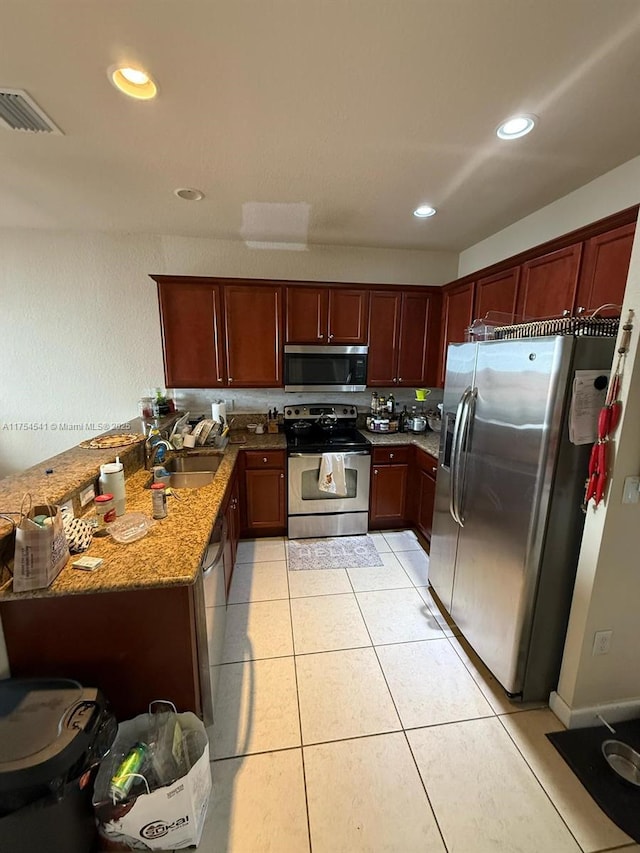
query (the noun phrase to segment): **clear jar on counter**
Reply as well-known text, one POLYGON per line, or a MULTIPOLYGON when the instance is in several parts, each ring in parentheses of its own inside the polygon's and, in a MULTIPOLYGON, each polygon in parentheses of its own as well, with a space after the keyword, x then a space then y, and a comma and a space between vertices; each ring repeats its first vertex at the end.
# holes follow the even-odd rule
POLYGON ((111 493, 106 493, 101 495, 96 496, 94 501, 97 526, 94 535, 99 536, 104 536, 108 533, 106 525, 116 520, 116 510, 114 497, 111 493))
POLYGON ((164 519, 167 515, 167 501, 166 488, 164 483, 155 483, 151 486, 152 500, 152 515, 154 519, 164 519))

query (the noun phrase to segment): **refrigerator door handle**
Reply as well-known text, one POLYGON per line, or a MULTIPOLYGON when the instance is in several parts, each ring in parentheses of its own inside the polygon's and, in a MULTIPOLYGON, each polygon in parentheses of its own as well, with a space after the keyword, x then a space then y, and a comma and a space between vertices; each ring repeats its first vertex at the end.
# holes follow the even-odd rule
POLYGON ((464 528, 464 498, 466 467, 466 451, 471 431, 471 427, 475 413, 475 403, 477 395, 477 389, 468 389, 469 393, 466 396, 465 403, 460 430, 459 447, 459 451, 456 469, 456 483, 455 490, 456 502, 455 509, 459 525, 464 528))
POLYGON ((460 450, 461 428, 468 396, 472 390, 470 386, 465 389, 458 404, 457 408, 452 440, 450 472, 449 511, 452 518, 458 525, 463 526, 459 517, 457 509, 457 500, 458 474, 460 458, 460 450))

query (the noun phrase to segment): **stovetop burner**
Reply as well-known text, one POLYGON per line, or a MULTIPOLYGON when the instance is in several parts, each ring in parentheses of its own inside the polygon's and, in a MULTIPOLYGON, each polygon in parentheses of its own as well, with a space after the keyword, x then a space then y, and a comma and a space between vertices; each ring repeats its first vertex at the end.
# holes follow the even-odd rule
POLYGON ((357 410, 355 406, 340 404, 331 405, 299 405, 287 407, 284 414, 284 428, 287 439, 287 447, 290 452, 343 452, 369 449, 372 443, 355 428, 357 417, 357 410))

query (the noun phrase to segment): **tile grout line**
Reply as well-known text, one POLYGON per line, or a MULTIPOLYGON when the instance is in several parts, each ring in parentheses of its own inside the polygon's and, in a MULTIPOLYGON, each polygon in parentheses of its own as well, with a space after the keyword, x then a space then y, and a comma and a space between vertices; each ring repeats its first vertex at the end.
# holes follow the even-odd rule
POLYGON ((580 850, 584 853, 584 849, 576 837, 571 828, 555 804, 553 800, 540 779, 513 737, 507 728, 499 715, 495 715, 501 727, 508 737, 514 746, 517 752, 520 756, 543 792, 545 796, 562 822, 580 850))
POLYGON ((312 848, 309 801, 307 786, 305 757, 303 739, 303 734, 300 703, 299 689, 293 621, 293 617, 291 601, 292 601, 289 583, 289 565, 287 539, 285 542, 285 551, 287 582, 287 586, 289 593, 289 610, 291 629, 293 657, 295 685, 296 687, 296 699, 300 737, 300 751, 303 779, 304 794, 307 825, 307 835, 310 853, 312 848))
POLYGON ((427 801, 437 828, 441 838, 445 853, 448 853, 449 849, 446 843, 443 831, 428 793, 427 788, 419 767, 408 737, 407 730, 403 730, 403 734, 421 784, 423 788, 427 801))

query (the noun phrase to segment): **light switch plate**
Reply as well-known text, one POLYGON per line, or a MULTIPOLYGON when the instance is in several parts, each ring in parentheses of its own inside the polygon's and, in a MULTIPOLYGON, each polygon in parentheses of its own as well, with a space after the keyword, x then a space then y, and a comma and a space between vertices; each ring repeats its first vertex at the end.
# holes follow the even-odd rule
POLYGON ((625 477, 624 484, 622 502, 624 504, 634 504, 639 502, 640 496, 640 477, 636 476, 625 477))
POLYGON ((68 511, 71 517, 74 517, 73 500, 69 500, 59 505, 60 509, 68 511))

